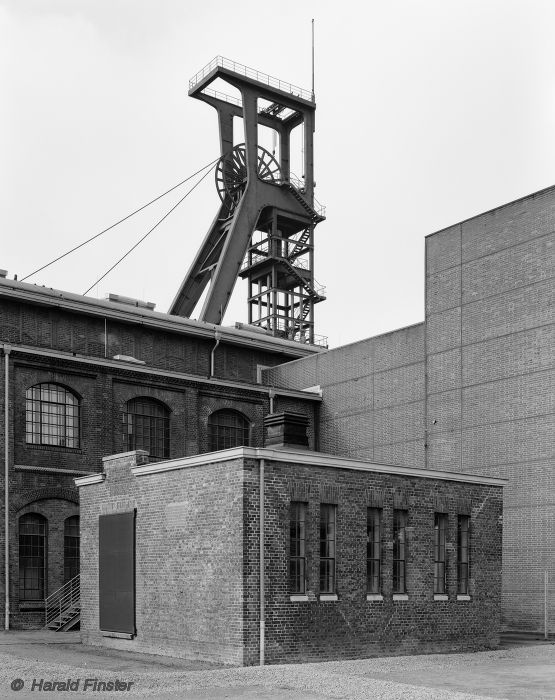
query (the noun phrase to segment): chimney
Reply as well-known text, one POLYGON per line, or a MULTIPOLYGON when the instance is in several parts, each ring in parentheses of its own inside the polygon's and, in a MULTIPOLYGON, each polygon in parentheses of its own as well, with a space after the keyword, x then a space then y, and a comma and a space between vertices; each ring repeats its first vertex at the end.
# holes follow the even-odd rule
POLYGON ((265 446, 274 448, 289 447, 299 449, 308 449, 309 444, 308 441, 307 430, 309 422, 307 417, 300 413, 289 411, 283 411, 283 412, 271 414, 264 418, 265 433, 266 435, 265 446))

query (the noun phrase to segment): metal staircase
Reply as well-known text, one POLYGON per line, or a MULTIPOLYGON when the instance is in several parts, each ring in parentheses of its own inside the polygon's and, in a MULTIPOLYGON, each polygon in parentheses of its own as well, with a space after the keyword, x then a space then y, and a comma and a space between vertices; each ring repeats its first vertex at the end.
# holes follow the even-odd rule
POLYGON ((315 289, 312 285, 309 279, 308 279, 301 274, 301 269, 292 265, 285 257, 279 260, 284 267, 297 281, 305 290, 310 297, 315 301, 320 301, 325 299, 322 289, 315 289))
POLYGON ((311 230, 309 226, 303 230, 301 235, 294 243, 293 247, 287 256, 287 258, 291 263, 298 256, 306 250, 306 247, 310 239, 311 230))
POLYGON ((80 621, 80 575, 77 575, 52 594, 46 598, 45 603, 46 613, 45 628, 55 631, 67 631, 73 629, 80 621))

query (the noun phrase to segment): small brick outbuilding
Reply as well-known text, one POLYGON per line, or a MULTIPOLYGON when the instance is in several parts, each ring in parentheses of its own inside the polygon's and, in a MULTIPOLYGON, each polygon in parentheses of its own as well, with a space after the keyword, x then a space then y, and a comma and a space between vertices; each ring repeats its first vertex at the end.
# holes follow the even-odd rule
POLYGON ((304 448, 237 448, 149 464, 147 454, 140 450, 104 458, 104 473, 77 479, 81 501, 82 639, 83 643, 240 665, 362 658, 375 655, 486 649, 497 645, 500 626, 502 516, 502 479, 377 464, 312 452, 304 448))

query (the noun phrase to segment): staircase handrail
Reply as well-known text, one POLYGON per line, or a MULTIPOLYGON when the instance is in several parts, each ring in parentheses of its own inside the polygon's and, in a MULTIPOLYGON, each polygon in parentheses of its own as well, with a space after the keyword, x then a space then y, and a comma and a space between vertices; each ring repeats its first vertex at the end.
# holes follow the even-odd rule
POLYGON ((55 619, 62 616, 64 612, 80 603, 80 574, 78 574, 50 595, 45 600, 45 626, 47 626, 55 619))
POLYGON ((326 207, 323 205, 313 196, 313 205, 311 206, 306 200, 304 196, 306 193, 306 184, 291 172, 288 179, 282 179, 278 181, 278 184, 289 186, 294 188, 298 195, 303 199, 306 204, 314 213, 323 218, 325 218, 326 211, 326 207))

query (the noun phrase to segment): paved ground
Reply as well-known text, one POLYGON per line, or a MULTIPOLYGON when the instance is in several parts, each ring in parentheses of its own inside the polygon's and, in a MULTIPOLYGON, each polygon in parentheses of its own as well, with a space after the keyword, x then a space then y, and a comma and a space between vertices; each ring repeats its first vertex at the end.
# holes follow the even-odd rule
MULTIPOLYGON (((329 698, 388 700, 468 700, 480 698, 502 698, 530 700, 555 699, 555 644, 509 644, 496 651, 468 654, 427 655, 408 657, 394 657, 330 663, 240 668, 86 647, 80 644, 78 633, 54 633, 35 631, 0 633, 0 698, 42 698, 36 686, 41 678, 48 682, 79 681, 78 689, 69 696, 92 694, 97 697, 131 697, 182 698, 186 700, 217 700, 225 698, 237 700, 323 700, 329 698), (104 692, 100 684, 94 685, 95 680, 106 683, 118 681, 132 684, 128 691, 104 692), (10 686, 15 679, 23 680, 23 689, 13 691, 10 686), (91 679, 85 691, 85 679, 91 679)), ((67 692, 53 691, 43 684, 47 697, 68 697, 67 692)))

